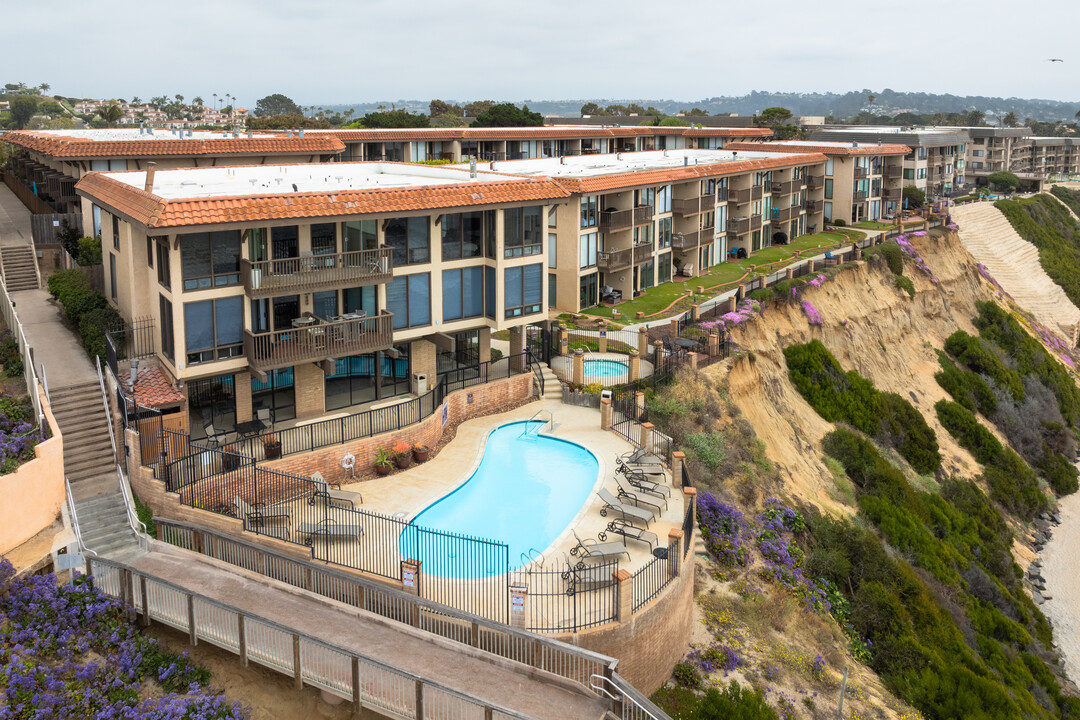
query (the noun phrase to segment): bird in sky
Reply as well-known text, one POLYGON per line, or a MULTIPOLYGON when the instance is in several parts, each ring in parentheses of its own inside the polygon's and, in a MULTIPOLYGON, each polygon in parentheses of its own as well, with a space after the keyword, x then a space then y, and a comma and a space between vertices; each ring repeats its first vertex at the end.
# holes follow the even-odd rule
POLYGON ((1063 63, 1064 61, 1065 60, 1058 58, 1051 58, 1046 61, 1053 62, 1063 63))

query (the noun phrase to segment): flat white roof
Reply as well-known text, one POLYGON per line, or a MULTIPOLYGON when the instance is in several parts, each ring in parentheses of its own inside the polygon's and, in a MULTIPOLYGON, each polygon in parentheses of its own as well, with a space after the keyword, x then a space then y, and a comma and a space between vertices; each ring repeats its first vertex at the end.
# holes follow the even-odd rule
MULTIPOLYGON (((516 180, 510 176, 481 172, 476 179, 471 179, 467 170, 436 166, 365 162, 196 168, 159 170, 154 175, 153 194, 167 200, 260 195, 300 192, 329 192, 353 190, 407 188, 461 184, 472 182, 503 182, 516 180)), ((145 186, 146 171, 102 173, 112 179, 140 189, 145 186)))
MULTIPOLYGON (((673 149, 665 151, 651 151, 569 156, 554 158, 502 161, 478 164, 478 169, 531 176, 582 178, 652 170, 674 169, 688 165, 727 163, 747 160, 792 157, 790 153, 750 151, 734 151, 698 149, 673 149)), ((456 168, 468 168, 468 162, 452 166, 456 168)))
MULTIPOLYGON (((140 132, 140 128, 43 130, 30 131, 36 135, 53 136, 59 138, 76 138, 85 140, 106 142, 150 140, 177 140, 182 139, 201 140, 233 138, 233 134, 222 131, 192 131, 164 128, 148 128, 140 132)), ((254 138, 276 137, 275 135, 255 133, 254 138)), ((247 139, 246 131, 239 133, 237 139, 247 139)))

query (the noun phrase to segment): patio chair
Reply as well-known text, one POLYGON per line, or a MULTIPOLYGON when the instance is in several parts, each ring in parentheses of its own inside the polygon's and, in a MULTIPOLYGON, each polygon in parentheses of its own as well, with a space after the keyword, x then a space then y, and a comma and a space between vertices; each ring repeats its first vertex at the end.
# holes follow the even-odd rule
POLYGON ((237 517, 243 521, 245 529, 259 529, 266 523, 273 521, 279 521, 292 522, 292 513, 290 509, 281 507, 271 508, 262 503, 249 504, 237 495, 233 502, 237 512, 237 517))
POLYGON ((616 458, 616 472, 625 475, 630 474, 643 476, 647 479, 651 480, 655 482, 660 482, 667 478, 662 465, 656 464, 651 464, 629 465, 620 458, 616 458))
POLYGON ((340 483, 329 483, 325 481, 320 471, 317 471, 311 475, 311 479, 315 488, 312 495, 309 499, 309 505, 314 505, 317 498, 323 497, 328 504, 332 505, 336 502, 344 504, 348 503, 350 507, 354 508, 357 502, 363 503, 362 493, 340 490, 340 483), (336 485, 338 489, 331 489, 331 485, 336 485))
POLYGON ((358 523, 351 523, 339 524, 334 519, 328 518, 316 523, 300 523, 296 529, 297 536, 306 535, 304 542, 308 547, 312 545, 315 537, 320 537, 329 540, 333 539, 352 538, 358 541, 364 532, 363 526, 358 523))
POLYGON ((256 411, 256 418, 263 423, 266 429, 273 430, 274 422, 272 411, 270 408, 263 408, 256 411))
POLYGON ((562 574, 562 578, 568 583, 570 591, 579 586, 614 584, 611 568, 607 566, 589 566, 579 567, 566 560, 567 568, 562 574))
POLYGON ((601 532, 598 536, 601 541, 605 541, 607 537, 607 533, 612 533, 620 535, 624 538, 623 543, 625 544, 627 539, 634 539, 647 543, 652 548, 658 544, 659 540, 658 536, 654 532, 636 527, 625 520, 617 518, 610 521, 605 531, 601 532))
POLYGON ((667 499, 657 496, 655 500, 643 497, 642 493, 629 488, 617 474, 615 478, 618 490, 618 497, 620 500, 627 501, 638 507, 645 506, 655 509, 656 515, 667 509, 667 499), (662 501, 663 507, 657 502, 657 501, 662 501))
POLYGON ((618 457, 618 461, 620 461, 624 464, 632 467, 641 466, 654 466, 652 465, 662 466, 663 463, 661 459, 644 448, 641 448, 624 454, 618 457))
POLYGON ((207 441, 214 445, 220 445, 226 443, 228 440, 228 432, 216 430, 212 421, 203 424, 203 430, 206 436, 207 441))
MULTIPOLYGON (((666 478, 653 479, 657 476, 645 476, 632 471, 622 473, 628 484, 637 491, 649 494, 664 499, 665 505, 671 494, 670 488, 662 481, 666 478)), ((619 471, 617 469, 616 478, 618 480, 619 471)))
POLYGON ((573 535, 577 543, 570 551, 571 556, 580 557, 577 567, 582 569, 585 565, 584 560, 589 559, 603 560, 608 558, 626 554, 629 561, 630 556, 624 545, 617 542, 605 542, 589 539, 583 539, 573 530, 573 535))
POLYGON ((612 494, 610 490, 603 488, 597 493, 604 504, 600 512, 601 516, 606 517, 609 510, 619 514, 625 520, 632 519, 642 521, 648 526, 651 521, 655 518, 655 513, 651 510, 626 503, 612 494))

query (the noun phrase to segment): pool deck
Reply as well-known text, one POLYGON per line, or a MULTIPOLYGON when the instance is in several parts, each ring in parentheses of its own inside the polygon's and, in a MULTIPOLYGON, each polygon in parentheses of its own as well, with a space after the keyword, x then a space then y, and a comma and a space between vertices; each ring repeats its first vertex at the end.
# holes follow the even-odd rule
MULTIPOLYGON (((611 352, 590 352, 585 354, 586 366, 584 373, 584 384, 599 383, 607 387, 629 382, 628 369, 629 355, 611 352), (616 362, 627 367, 626 373, 606 376, 598 375, 589 374, 587 363, 587 361, 606 360, 616 362)), ((558 377, 566 381, 573 381, 573 356, 560 356, 552 358, 550 365, 552 372, 558 377)), ((647 377, 653 374, 654 370, 653 363, 643 357, 639 362, 639 377, 647 377)))
MULTIPOLYGON (((600 430, 600 413, 596 409, 566 405, 560 402, 542 400, 499 414, 469 420, 458 426, 456 437, 429 461, 386 476, 342 486, 343 490, 361 491, 364 498, 363 508, 391 515, 402 511, 410 520, 432 503, 466 482, 480 463, 488 435, 494 428, 508 423, 528 420, 541 410, 551 411, 555 428, 546 427, 543 434, 579 444, 591 451, 599 460, 599 477, 585 504, 567 528, 544 553, 546 567, 553 567, 576 543, 571 530, 576 530, 583 539, 595 539, 612 518, 599 515, 603 503, 596 494, 602 485, 616 495, 618 490, 614 477, 616 457, 635 449, 617 433, 600 430)), ((681 529, 684 508, 682 491, 672 486, 666 510, 650 524, 649 529, 657 535, 661 546, 666 546, 669 529, 681 529)), ((649 546, 639 541, 627 541, 631 561, 620 565, 632 573, 653 559, 649 546)), ((607 540, 619 540, 620 536, 609 536, 607 540)))

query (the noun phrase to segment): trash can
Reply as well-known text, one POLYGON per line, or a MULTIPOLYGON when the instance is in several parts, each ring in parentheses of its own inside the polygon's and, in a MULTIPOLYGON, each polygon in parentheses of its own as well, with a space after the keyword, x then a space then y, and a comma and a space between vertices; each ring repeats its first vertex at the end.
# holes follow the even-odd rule
POLYGON ((412 389, 414 394, 421 395, 428 391, 428 376, 424 373, 414 373, 412 376, 412 389))

